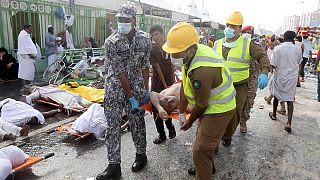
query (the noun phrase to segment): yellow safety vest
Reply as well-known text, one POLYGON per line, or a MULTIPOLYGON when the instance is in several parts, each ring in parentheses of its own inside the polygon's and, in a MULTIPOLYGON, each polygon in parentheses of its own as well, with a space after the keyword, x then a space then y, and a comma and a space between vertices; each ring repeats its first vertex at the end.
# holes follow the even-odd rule
POLYGON ((317 71, 320 71, 320 62, 319 62, 317 67, 317 71))
POLYGON ((230 76, 230 72, 222 57, 209 47, 204 45, 198 44, 198 48, 196 53, 190 65, 187 74, 186 71, 185 66, 182 66, 182 73, 184 93, 187 99, 189 104, 195 106, 194 91, 190 78, 187 75, 193 70, 200 67, 222 67, 221 75, 222 73, 222 83, 217 87, 212 89, 208 102, 209 105, 203 114, 214 114, 227 112, 231 110, 235 109, 236 105, 235 96, 236 96, 236 92, 232 82, 232 77, 230 76))
MULTIPOLYGON (((236 47, 230 49, 226 61, 226 63, 231 73, 232 79, 233 77, 233 82, 239 82, 245 80, 249 78, 249 66, 251 58, 250 53, 250 47, 251 39, 249 38, 245 38, 244 36, 240 36, 236 41, 236 47)), ((222 56, 223 56, 222 49, 223 44, 225 39, 221 39, 215 44, 214 49, 222 56)))

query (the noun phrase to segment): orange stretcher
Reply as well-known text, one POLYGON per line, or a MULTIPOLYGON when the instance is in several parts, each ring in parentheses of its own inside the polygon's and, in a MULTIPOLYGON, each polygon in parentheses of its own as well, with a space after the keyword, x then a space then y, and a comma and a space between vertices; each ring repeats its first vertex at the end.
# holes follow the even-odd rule
MULTIPOLYGON (((153 112, 154 113, 152 109, 152 104, 150 103, 146 103, 148 104, 145 104, 141 106, 140 107, 145 110, 151 112, 153 112)), ((177 113, 172 113, 168 115, 170 118, 174 119, 179 120, 179 114, 177 113)), ((186 113, 186 118, 189 119, 190 115, 190 113, 186 113)))
MULTIPOLYGON (((72 129, 72 123, 67 123, 69 124, 66 124, 56 128, 54 131, 56 131, 65 133, 78 137, 74 140, 78 141, 77 140, 83 139, 87 137, 93 133, 86 132, 88 133, 82 134, 75 132, 69 130, 72 129)), ((48 134, 49 134, 53 131, 49 131, 48 134)))
MULTIPOLYGON (((36 99, 38 100, 33 100, 38 103, 42 103, 57 107, 59 108, 60 107, 59 104, 53 102, 49 102, 41 99, 36 99)), ((88 108, 78 109, 72 108, 69 110, 80 113, 86 111, 87 109, 88 108)))
POLYGON ((45 159, 47 159, 55 155, 53 154, 55 153, 50 153, 48 154, 43 157, 30 157, 22 164, 16 167, 14 167, 14 168, 11 172, 11 174, 14 174, 16 172, 21 171, 41 161, 45 159))

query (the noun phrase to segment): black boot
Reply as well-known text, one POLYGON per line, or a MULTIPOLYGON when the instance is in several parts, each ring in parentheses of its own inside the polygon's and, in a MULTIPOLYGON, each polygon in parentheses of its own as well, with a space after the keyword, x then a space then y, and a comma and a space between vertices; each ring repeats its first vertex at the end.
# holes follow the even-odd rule
POLYGON ((135 162, 133 163, 132 168, 132 172, 137 172, 141 170, 146 166, 147 162, 147 158, 146 154, 136 154, 135 162))
POLYGON ((174 126, 173 127, 169 129, 169 139, 172 139, 176 137, 176 132, 174 126))
POLYGON ((231 145, 232 138, 227 138, 229 139, 223 139, 223 146, 228 147, 231 145))
POLYGON ((109 164, 105 171, 99 174, 96 178, 96 180, 104 180, 115 179, 120 178, 122 173, 121 172, 121 168, 120 164, 109 164))
MULTIPOLYGON (((196 171, 194 167, 193 167, 189 169, 188 170, 188 174, 194 176, 196 175, 196 171)), ((212 171, 212 175, 214 175, 216 173, 216 169, 214 165, 215 164, 211 164, 213 165, 212 171)))

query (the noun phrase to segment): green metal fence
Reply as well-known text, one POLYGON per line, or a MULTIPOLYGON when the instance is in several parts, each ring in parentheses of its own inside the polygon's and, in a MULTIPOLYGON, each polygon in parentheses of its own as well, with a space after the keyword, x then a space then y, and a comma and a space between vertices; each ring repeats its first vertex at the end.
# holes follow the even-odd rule
POLYGON ((98 45, 102 45, 106 37, 111 33, 108 27, 109 22, 115 22, 114 14, 110 14, 106 9, 79 5, 75 5, 71 9, 69 3, 47 1, 41 0, 0 0, 0 47, 4 46, 6 48, 10 50, 17 49, 17 39, 19 32, 23 29, 23 25, 29 23, 33 25, 33 30, 32 37, 34 38, 41 48, 44 48, 45 35, 47 31, 47 25, 51 24, 54 28, 54 33, 57 34, 65 30, 64 20, 57 17, 55 13, 58 8, 62 6, 65 8, 67 14, 73 14, 75 18, 72 32, 75 46, 78 47, 86 35, 92 37, 97 40, 98 45))
POLYGON ((164 32, 164 35, 166 35, 170 29, 175 23, 171 19, 167 18, 154 16, 148 15, 137 15, 137 24, 140 29, 146 32, 149 32, 150 28, 154 25, 159 25, 163 28, 164 32))

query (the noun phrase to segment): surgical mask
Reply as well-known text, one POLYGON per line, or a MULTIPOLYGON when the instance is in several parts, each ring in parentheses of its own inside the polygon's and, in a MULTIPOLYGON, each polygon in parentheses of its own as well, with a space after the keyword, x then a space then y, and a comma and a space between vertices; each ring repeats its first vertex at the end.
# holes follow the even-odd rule
POLYGON ((118 31, 122 34, 128 34, 131 30, 132 28, 131 23, 119 23, 118 21, 118 31))
POLYGON ((234 31, 236 31, 230 28, 226 28, 224 31, 224 33, 225 37, 229 39, 229 38, 233 38, 235 36, 234 31))
POLYGON ((243 36, 246 38, 252 38, 252 35, 248 33, 244 33, 243 36))
POLYGON ((170 55, 171 60, 172 64, 178 67, 181 67, 185 64, 183 62, 187 55, 188 55, 189 51, 188 52, 183 58, 173 58, 171 54, 170 55))
POLYGON ((223 46, 228 48, 232 48, 236 47, 236 42, 225 42, 224 41, 223 46))

